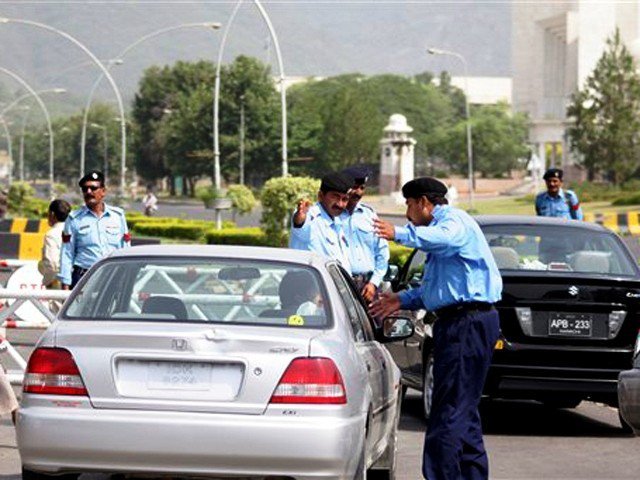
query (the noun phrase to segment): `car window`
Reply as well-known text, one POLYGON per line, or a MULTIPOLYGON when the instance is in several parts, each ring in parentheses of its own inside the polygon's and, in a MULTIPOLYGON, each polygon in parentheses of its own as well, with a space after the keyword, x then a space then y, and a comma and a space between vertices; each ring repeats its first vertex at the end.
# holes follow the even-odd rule
POLYGON ((373 339, 373 334, 368 316, 360 302, 357 298, 350 281, 348 280, 345 272, 334 265, 329 265, 328 268, 345 306, 348 313, 350 324, 354 334, 356 341, 361 342, 369 341, 373 339))
POLYGON ((426 252, 419 250, 415 250, 415 252, 412 256, 408 267, 405 281, 409 283, 419 283, 421 280, 424 272, 423 272, 426 259, 426 252))
POLYGON ((515 225, 486 225, 482 228, 498 267, 502 270, 525 270, 562 271, 611 275, 636 276, 637 272, 617 238, 612 233, 552 225, 515 225))
POLYGON ((86 282, 76 287, 68 305, 62 313, 62 318, 75 319, 210 322, 284 326, 293 328, 326 327, 330 322, 326 292, 318 272, 310 267, 284 263, 248 260, 180 259, 135 259, 111 260, 102 264, 87 277, 86 282))

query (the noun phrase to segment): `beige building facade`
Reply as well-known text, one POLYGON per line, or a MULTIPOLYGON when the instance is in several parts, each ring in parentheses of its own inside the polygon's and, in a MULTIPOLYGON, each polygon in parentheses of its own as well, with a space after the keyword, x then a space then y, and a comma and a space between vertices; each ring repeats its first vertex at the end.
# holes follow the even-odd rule
POLYGON ((546 167, 555 166, 565 168, 569 179, 581 178, 582 173, 569 154, 568 140, 566 133, 569 122, 566 116, 566 109, 572 93, 581 88, 585 80, 593 71, 606 46, 606 40, 619 28, 623 42, 633 51, 640 37, 640 1, 624 2, 580 0, 571 2, 512 2, 512 64, 513 76, 512 105, 515 111, 528 113, 531 121, 529 138, 534 151, 546 167))

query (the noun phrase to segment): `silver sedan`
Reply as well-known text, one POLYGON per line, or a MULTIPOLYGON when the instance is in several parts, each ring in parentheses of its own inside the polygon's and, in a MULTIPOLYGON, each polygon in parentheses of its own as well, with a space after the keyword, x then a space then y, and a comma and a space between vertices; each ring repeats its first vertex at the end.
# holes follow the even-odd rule
POLYGON ((30 358, 24 382, 24 394, 16 428, 24 478, 41 478, 47 475, 99 472, 197 476, 314 479, 394 478, 400 372, 381 342, 405 339, 413 333, 411 323, 405 318, 388 318, 379 327, 368 315, 347 274, 337 264, 307 252, 266 248, 165 245, 122 249, 94 266, 72 293, 55 322, 44 335, 30 358))

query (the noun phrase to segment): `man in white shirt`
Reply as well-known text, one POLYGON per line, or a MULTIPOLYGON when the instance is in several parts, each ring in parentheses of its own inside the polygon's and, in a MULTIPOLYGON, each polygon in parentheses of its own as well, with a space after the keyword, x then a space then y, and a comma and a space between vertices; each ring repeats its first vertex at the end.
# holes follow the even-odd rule
POLYGON ((50 202, 48 213, 48 223, 52 228, 45 234, 42 252, 42 258, 38 264, 38 270, 43 276, 43 284, 49 289, 61 289, 60 283, 57 277, 60 267, 60 256, 61 252, 63 228, 66 220, 71 210, 71 205, 64 200, 57 199, 50 202))

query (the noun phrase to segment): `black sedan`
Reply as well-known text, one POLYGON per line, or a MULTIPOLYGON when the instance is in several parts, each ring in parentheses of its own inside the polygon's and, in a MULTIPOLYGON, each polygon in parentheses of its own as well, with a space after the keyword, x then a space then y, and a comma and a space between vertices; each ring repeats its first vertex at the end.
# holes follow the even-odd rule
MULTIPOLYGON (((502 275, 504 286, 502 299, 497 306, 500 316, 501 332, 485 387, 485 395, 496 398, 534 399, 552 407, 573 408, 587 398, 617 407, 617 384, 619 372, 631 368, 640 319, 640 270, 634 258, 618 236, 601 226, 589 223, 550 218, 523 216, 478 216, 477 220, 483 230, 502 275)), ((436 317, 425 311, 414 313, 415 336, 392 348, 392 354, 403 372, 403 384, 423 391, 425 417, 429 415, 432 381, 431 326, 436 317)), ((394 289, 415 288, 421 283, 425 252, 415 251, 394 282, 394 289)))

